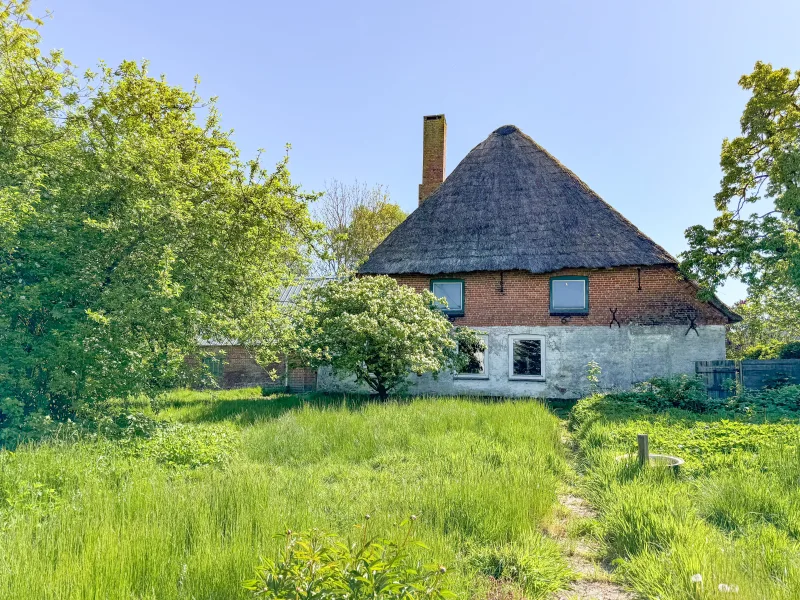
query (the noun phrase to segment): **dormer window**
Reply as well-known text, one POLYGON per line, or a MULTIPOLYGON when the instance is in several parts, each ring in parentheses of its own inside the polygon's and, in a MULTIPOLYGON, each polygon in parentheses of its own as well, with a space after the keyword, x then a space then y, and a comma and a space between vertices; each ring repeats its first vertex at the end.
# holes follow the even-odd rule
POLYGON ((447 303, 437 303, 437 308, 440 308, 445 315, 452 316, 462 316, 465 314, 464 309, 464 281, 459 279, 439 279, 431 281, 431 291, 437 299, 444 299, 447 303))
POLYGON ((589 310, 589 302, 588 277, 572 276, 561 276, 550 278, 550 314, 558 315, 588 314, 589 310))

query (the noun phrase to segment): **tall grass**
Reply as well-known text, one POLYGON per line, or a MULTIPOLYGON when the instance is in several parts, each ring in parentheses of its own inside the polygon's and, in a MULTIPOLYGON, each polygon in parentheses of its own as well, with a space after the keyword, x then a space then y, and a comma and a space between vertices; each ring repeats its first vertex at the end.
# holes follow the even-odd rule
POLYGON ((797 486, 800 469, 800 426, 785 420, 779 423, 751 423, 730 421, 717 414, 698 415, 676 409, 659 414, 609 397, 584 400, 574 410, 572 424, 585 463, 584 492, 600 510, 600 529, 608 559, 615 559, 626 580, 647 597, 676 600, 736 597, 743 600, 800 598, 800 491, 797 486), (619 454, 634 451, 637 432, 650 434, 651 452, 663 452, 683 457, 687 462, 681 476, 615 459, 619 454))
POLYGON ((244 598, 241 581, 249 577, 260 556, 273 556, 282 542, 273 536, 287 529, 318 527, 346 534, 369 513, 372 531, 390 533, 393 524, 412 514, 418 514, 416 535, 429 549, 418 549, 419 558, 448 565, 452 587, 462 598, 478 595, 496 569, 496 557, 512 556, 536 577, 520 577, 520 583, 534 599, 560 587, 568 574, 559 555, 537 527, 550 514, 563 464, 555 418, 536 402, 484 403, 460 399, 423 399, 401 404, 345 403, 316 398, 310 406, 295 398, 279 396, 271 399, 172 398, 162 415, 184 422, 149 440, 132 443, 106 441, 44 444, 0 455, 0 597, 50 599, 93 598, 244 598), (253 405, 227 409, 226 402, 253 405), (192 462, 190 455, 212 458, 192 462))

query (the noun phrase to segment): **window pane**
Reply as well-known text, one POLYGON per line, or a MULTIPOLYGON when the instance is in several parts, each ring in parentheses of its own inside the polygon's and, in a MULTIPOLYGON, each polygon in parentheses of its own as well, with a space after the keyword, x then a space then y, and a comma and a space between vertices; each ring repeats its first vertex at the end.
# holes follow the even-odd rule
POLYGON ((582 280, 554 280, 551 282, 552 288, 552 308, 577 309, 586 308, 586 281, 582 280))
POLYGON ((216 356, 211 356, 209 357, 204 357, 202 361, 208 370, 211 375, 218 379, 222 377, 223 373, 223 362, 221 358, 216 356))
POLYGON ((513 341, 513 374, 527 376, 541 376, 542 371, 541 358, 541 340, 525 339, 513 341))
POLYGON ((459 370, 459 374, 482 375, 485 373, 485 353, 487 346, 487 336, 479 336, 481 342, 482 342, 484 350, 468 347, 464 344, 460 342, 459 347, 459 353, 469 354, 469 362, 459 370))
POLYGON ((447 302, 447 310, 452 311, 459 311, 463 310, 462 301, 462 282, 433 282, 433 294, 438 298, 444 298, 447 302))

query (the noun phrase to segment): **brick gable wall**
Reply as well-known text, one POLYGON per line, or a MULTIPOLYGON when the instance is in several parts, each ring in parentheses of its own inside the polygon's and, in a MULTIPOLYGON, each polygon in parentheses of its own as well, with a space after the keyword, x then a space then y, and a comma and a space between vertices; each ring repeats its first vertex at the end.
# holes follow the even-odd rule
POLYGON ((465 283, 465 316, 453 318, 454 324, 470 326, 558 326, 609 325, 612 319, 611 309, 616 309, 616 317, 621 325, 690 325, 690 317, 695 317, 696 325, 723 325, 727 323, 726 317, 714 307, 697 299, 694 286, 682 278, 673 267, 642 267, 639 275, 636 267, 598 270, 569 269, 547 274, 533 274, 522 271, 503 272, 501 293, 501 272, 456 273, 433 276, 418 274, 393 275, 395 279, 418 290, 429 289, 431 279, 462 278, 465 283), (562 317, 549 314, 549 282, 551 277, 562 275, 586 276, 589 280, 589 315, 572 315, 562 322, 562 317))

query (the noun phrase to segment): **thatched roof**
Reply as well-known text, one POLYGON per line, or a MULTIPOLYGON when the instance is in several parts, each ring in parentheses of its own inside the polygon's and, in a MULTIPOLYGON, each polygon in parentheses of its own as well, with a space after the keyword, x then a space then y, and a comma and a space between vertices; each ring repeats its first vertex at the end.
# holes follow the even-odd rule
POLYGON ((677 265, 676 259, 640 231, 545 150, 513 125, 499 128, 468 154, 439 188, 377 247, 359 271, 365 274, 388 274, 411 273, 431 274, 482 271, 524 270, 534 273, 552 272, 565 268, 603 268, 624 266, 677 265))

